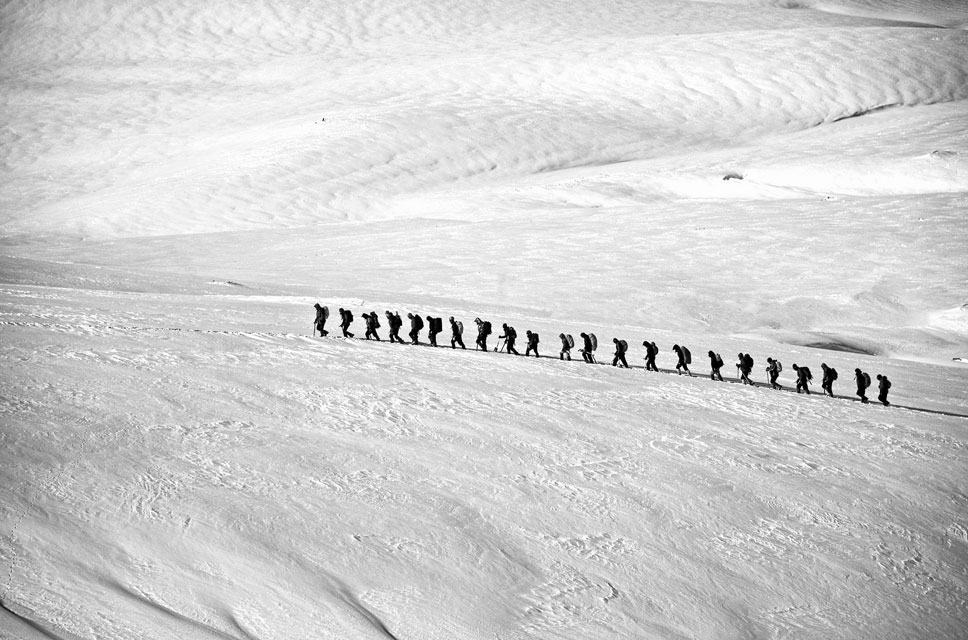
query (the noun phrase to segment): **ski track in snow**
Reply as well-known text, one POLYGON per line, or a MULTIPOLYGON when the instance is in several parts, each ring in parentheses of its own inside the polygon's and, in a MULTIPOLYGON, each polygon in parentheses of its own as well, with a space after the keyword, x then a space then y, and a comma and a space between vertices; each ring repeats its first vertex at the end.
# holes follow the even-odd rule
POLYGON ((968 5, 940 0, 465 1, 235 2, 25 2, 0 4, 0 636, 15 638, 377 638, 962 638, 968 599, 968 369, 950 360, 968 355, 965 195, 968 191, 968 5), (780 357, 788 389, 793 362, 837 367, 836 399, 553 359, 559 331, 595 330, 606 362, 612 337, 628 338, 637 365, 642 338, 660 342, 659 366, 669 374, 672 342, 691 346, 695 373, 706 374, 706 349, 722 352, 727 376, 737 350, 755 354, 757 381, 767 354, 780 357), (391 309, 462 318, 468 344, 476 316, 540 332, 543 359, 309 337, 313 301, 356 312, 391 309), (853 366, 893 379, 893 409, 851 401, 853 366))

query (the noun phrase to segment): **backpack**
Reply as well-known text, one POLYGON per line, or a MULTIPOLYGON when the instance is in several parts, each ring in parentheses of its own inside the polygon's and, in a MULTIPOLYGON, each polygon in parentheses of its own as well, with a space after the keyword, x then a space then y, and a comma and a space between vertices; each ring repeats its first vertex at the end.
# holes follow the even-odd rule
POLYGON ((574 341, 574 337, 573 339, 572 335, 568 334, 567 336, 566 334, 566 341, 569 349, 574 347, 575 342, 574 341))
POLYGON ((418 331, 423 328, 424 324, 423 320, 419 315, 415 315, 414 318, 414 326, 418 331))
MULTIPOLYGON (((783 369, 782 364, 777 360, 775 360, 774 363, 775 369, 778 375, 783 369)), ((809 374, 809 368, 808 370, 808 376, 809 374)))
POLYGON ((458 335, 462 335, 464 329, 463 325, 461 321, 456 321, 456 323, 457 331, 458 335))
POLYGON ((684 356, 684 360, 687 365, 692 363, 691 362, 691 354, 690 350, 686 347, 682 347, 682 351, 684 356))
POLYGON ((831 381, 834 381, 838 379, 838 374, 835 368, 829 368, 829 376, 831 381))
POLYGON ((347 324, 353 322, 354 318, 353 314, 351 310, 347 309, 346 311, 345 309, 345 317, 347 324))
POLYGON ((375 313, 369 314, 372 319, 373 324, 374 328, 380 328, 381 326, 378 315, 375 313))
POLYGON ((654 358, 658 354, 659 350, 655 342, 650 342, 648 346, 647 351, 648 355, 654 358))
POLYGON ((721 357, 722 356, 718 353, 714 353, 715 359, 715 368, 718 369, 723 367, 724 366, 724 362, 721 357))
POLYGON ((619 343, 621 350, 622 353, 626 353, 628 349, 628 344, 626 340, 620 340, 619 343))
POLYGON ((592 351, 593 351, 597 350, 598 344, 598 340, 595 334, 589 334, 592 346, 592 351))
POLYGON ((754 365, 754 361, 751 355, 747 353, 744 355, 743 362, 744 366, 751 371, 754 365))
POLYGON ((490 335, 492 331, 492 327, 490 321, 484 321, 481 328, 481 333, 485 336, 490 335))
POLYGON ((891 388, 892 384, 889 380, 883 379, 885 391, 886 390, 891 388))
POLYGON ((863 371, 864 387, 866 388, 870 387, 871 383, 871 379, 868 373, 864 372, 863 371))
POLYGON ((800 370, 805 373, 804 374, 806 380, 811 381, 812 381, 812 374, 809 368, 810 367, 801 367, 800 370))

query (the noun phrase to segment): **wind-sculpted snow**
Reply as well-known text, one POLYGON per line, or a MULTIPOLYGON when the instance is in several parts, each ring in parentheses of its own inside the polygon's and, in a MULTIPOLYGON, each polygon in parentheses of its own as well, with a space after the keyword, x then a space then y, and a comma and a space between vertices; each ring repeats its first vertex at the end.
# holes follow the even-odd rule
MULTIPOLYGON (((822 13, 688 3, 676 9, 636 3, 600 10, 602 25, 577 28, 584 11, 555 6, 557 20, 545 20, 548 8, 434 6, 306 5, 112 5, 85 4, 73 11, 58 4, 38 14, 30 5, 6 7, 4 55, 3 226, 6 234, 68 232, 99 236, 162 234, 298 225, 322 221, 425 215, 418 198, 458 188, 453 209, 430 211, 434 216, 488 217, 488 192, 518 187, 535 173, 760 145, 764 137, 790 133, 887 108, 961 101, 968 97, 968 47, 959 31, 830 24, 836 18, 822 13), (739 17, 746 30, 713 29, 715 18, 739 17), (690 35, 670 27, 704 13, 690 35), (462 198, 460 189, 468 184, 484 189, 462 198)), ((659 182, 637 196, 641 203, 658 196, 694 197, 688 190, 659 182)), ((832 133, 824 135, 825 155, 811 159, 808 172, 841 149, 832 133)), ((964 189, 964 159, 956 161, 963 174, 931 189, 964 189)), ((869 181, 883 176, 883 166, 868 167, 869 181)), ((901 159, 901 171, 919 170, 901 159)))
MULTIPOLYGON (((962 628, 968 534, 963 473, 968 454, 965 370, 953 370, 941 384, 934 367, 848 354, 822 356, 845 373, 855 363, 895 379, 895 404, 948 409, 949 416, 631 370, 478 352, 314 338, 255 321, 286 313, 292 302, 259 296, 119 293, 5 286, 0 363, 3 367, 0 551, 4 560, 0 633, 29 639, 29 624, 53 637, 98 637, 215 638, 773 637, 789 634, 804 638, 957 637, 962 628)), ((822 352, 773 349, 785 361, 815 361, 822 352)), ((765 345, 749 341, 738 346, 759 356, 765 345)), ((629 329, 601 328, 602 342, 629 329)), ((850 394, 844 375, 834 391, 850 394)), ((659 366, 671 365, 666 347, 659 366)))
POLYGON ((344 2, 26 1, 0 3, 0 638, 431 638, 961 638, 968 627, 967 370, 968 5, 938 0, 496 1, 363 0, 344 2), (475 316, 539 332, 542 358, 310 337, 314 301, 330 306, 333 336, 340 306, 361 313, 394 310, 462 319, 471 345, 475 316), (641 364, 641 340, 658 341, 662 374, 556 360, 558 332, 595 331, 606 362, 613 337, 629 340, 631 364, 641 364), (755 354, 754 387, 670 375, 673 343, 692 348, 693 370, 705 377, 708 348, 722 353, 728 378, 736 352, 755 354), (835 399, 791 392, 793 362, 819 371, 823 361, 840 370, 835 399), (891 408, 855 401, 853 367, 892 379, 891 408), (782 392, 763 388, 766 356, 783 361, 782 392))

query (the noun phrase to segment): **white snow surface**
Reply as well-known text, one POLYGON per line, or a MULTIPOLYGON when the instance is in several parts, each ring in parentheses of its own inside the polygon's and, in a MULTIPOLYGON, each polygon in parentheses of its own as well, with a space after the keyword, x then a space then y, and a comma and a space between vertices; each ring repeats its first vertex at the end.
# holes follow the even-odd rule
POLYGON ((249 2, 13 0, 0 6, 0 638, 262 639, 965 638, 968 624, 968 3, 942 0, 605 0, 249 2), (361 314, 388 309, 463 319, 469 350, 435 349, 336 338, 338 307, 361 314), (644 338, 659 342, 661 374, 557 360, 557 334, 595 331, 607 365, 613 337, 629 340, 631 364, 641 365, 644 338), (540 333, 542 359, 473 352, 473 318, 540 333), (782 361, 784 392, 708 380, 709 349, 722 353, 729 378, 736 352, 753 353, 759 383, 769 354, 782 361), (892 408, 855 401, 853 368, 892 379, 892 408), (793 362, 810 366, 817 378, 811 397, 790 392, 793 362), (696 378, 671 375, 675 343, 691 347, 696 378), (314 301, 331 307, 330 339, 311 337, 314 301), (820 362, 837 367, 836 399, 819 396, 820 362))

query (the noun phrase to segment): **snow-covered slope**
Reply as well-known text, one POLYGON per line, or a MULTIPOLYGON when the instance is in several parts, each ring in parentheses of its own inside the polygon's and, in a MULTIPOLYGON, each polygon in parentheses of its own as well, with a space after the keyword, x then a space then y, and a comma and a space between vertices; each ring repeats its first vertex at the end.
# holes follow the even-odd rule
POLYGON ((968 358, 968 5, 938 0, 723 1, 713 2, 604 1, 110 2, 9 1, 0 7, 0 634, 14 638, 960 638, 968 626, 968 368, 952 358, 968 358), (671 369, 673 343, 689 345, 704 376, 707 350, 753 353, 758 381, 768 354, 783 361, 787 388, 793 363, 839 369, 835 399, 583 363, 309 337, 314 301, 362 312, 394 309, 471 320, 477 316, 540 332, 542 353, 555 356, 558 332, 596 331, 606 350, 613 337, 628 339, 636 365, 644 338, 659 341, 661 368, 671 369), (853 367, 894 380, 892 409, 853 402, 853 367))

